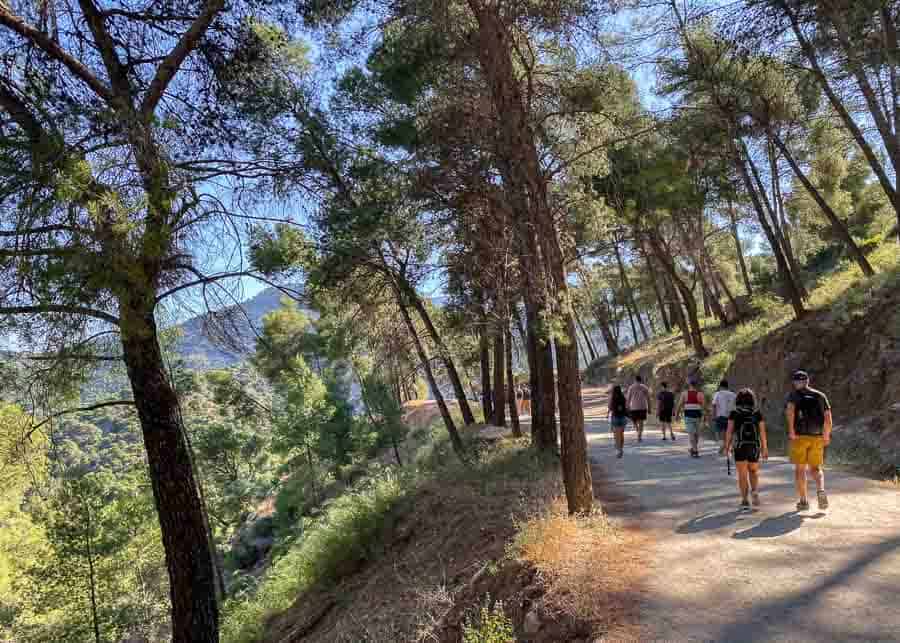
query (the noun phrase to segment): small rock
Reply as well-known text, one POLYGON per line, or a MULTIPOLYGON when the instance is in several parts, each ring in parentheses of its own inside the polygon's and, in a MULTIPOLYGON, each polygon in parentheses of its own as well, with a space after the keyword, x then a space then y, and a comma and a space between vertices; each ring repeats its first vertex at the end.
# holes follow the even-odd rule
POLYGON ((540 617, 535 609, 526 614, 523 627, 526 634, 531 635, 535 634, 540 630, 542 625, 540 617))

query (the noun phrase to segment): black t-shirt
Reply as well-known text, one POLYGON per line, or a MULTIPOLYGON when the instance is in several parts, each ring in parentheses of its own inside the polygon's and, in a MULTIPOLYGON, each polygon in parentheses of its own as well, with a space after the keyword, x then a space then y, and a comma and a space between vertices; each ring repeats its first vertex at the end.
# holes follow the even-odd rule
POLYGON ((673 411, 675 404, 675 396, 673 392, 666 390, 658 392, 657 398, 659 403, 659 413, 670 413, 673 411))
POLYGON ((793 403, 795 410, 795 432, 800 435, 822 435, 824 430, 825 412, 831 410, 830 404, 823 392, 807 387, 795 390, 788 396, 788 404, 793 403))
POLYGON ((750 443, 761 444, 761 438, 759 428, 764 419, 760 411, 747 408, 738 407, 730 413, 729 418, 734 424, 733 440, 735 445, 742 443, 750 443), (738 435, 746 423, 752 424, 755 435, 738 435))

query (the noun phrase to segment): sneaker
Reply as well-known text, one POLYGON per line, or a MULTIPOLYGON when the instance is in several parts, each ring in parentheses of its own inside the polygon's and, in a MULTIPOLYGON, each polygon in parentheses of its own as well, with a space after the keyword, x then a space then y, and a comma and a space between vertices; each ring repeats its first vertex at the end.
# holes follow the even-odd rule
POLYGON ((663 435, 662 439, 663 441, 667 441, 668 438, 664 435, 663 435))
POLYGON ((616 457, 619 459, 623 457, 623 451, 621 450, 619 450, 616 457))
POLYGON ((797 511, 804 511, 809 510, 810 506, 807 500, 805 499, 801 499, 797 504, 797 511))
POLYGON ((751 495, 752 505, 757 507, 761 504, 760 501, 759 493, 757 492, 752 492, 751 495))
POLYGON ((818 491, 817 495, 818 505, 819 509, 823 510, 827 509, 829 505, 827 496, 825 491, 818 491))
POLYGON ((674 441, 676 440, 675 434, 673 432, 671 435, 671 440, 674 441))
POLYGON ((740 510, 745 513, 748 513, 752 511, 750 502, 746 499, 741 501, 740 510))

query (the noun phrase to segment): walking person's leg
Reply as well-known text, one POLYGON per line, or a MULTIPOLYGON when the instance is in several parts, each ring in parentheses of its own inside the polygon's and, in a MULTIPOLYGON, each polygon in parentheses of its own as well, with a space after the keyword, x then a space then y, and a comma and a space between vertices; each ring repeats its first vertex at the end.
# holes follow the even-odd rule
POLYGON ((795 467, 795 484, 798 497, 798 510, 805 506, 808 508, 807 489, 807 464, 797 464, 795 467))
POLYGON ((759 462, 753 462, 748 465, 749 473, 749 482, 751 493, 751 498, 753 506, 757 506, 760 504, 759 495, 759 462))
POLYGON ((810 473, 814 479, 816 484, 818 504, 820 509, 828 509, 828 499, 825 491, 824 478, 824 470, 823 466, 819 466, 809 465, 810 473))
POLYGON ((747 461, 736 461, 735 463, 737 475, 737 481, 739 490, 741 497, 741 508, 747 508, 750 506, 749 502, 750 482, 749 469, 747 461))

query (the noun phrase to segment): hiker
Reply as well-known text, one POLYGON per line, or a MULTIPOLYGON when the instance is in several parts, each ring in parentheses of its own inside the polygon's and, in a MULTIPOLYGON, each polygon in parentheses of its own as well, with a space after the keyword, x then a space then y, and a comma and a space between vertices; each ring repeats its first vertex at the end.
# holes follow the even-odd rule
POLYGON ((650 410, 650 403, 651 393, 649 388, 643 384, 643 380, 641 375, 635 375, 635 381, 628 389, 626 396, 629 415, 635 426, 637 434, 638 442, 642 442, 642 437, 644 425, 650 410))
POLYGON ((615 444, 617 451, 617 458, 623 458, 624 442, 624 432, 628 419, 628 409, 626 397, 623 392, 621 386, 615 385, 612 391, 608 407, 608 415, 614 435, 615 444))
POLYGON ((751 389, 745 388, 735 395, 734 408, 729 415, 723 444, 726 451, 733 450, 741 501, 740 510, 746 512, 752 511, 750 499, 754 507, 759 506, 759 472, 760 460, 768 460, 768 452, 766 426, 763 418, 756 406, 756 397, 751 389))
POLYGON ((691 445, 690 452, 691 457, 699 458, 700 431, 705 415, 705 396, 697 387, 697 382, 695 378, 690 378, 687 390, 683 392, 679 400, 676 416, 684 416, 686 431, 689 435, 691 445))
POLYGON ((715 394, 712 401, 713 413, 715 425, 715 433, 716 441, 721 444, 719 454, 725 454, 727 450, 725 443, 725 434, 728 427, 729 418, 735 407, 736 394, 730 390, 728 381, 723 379, 719 384, 719 388, 715 394))
POLYGON ((667 440, 666 433, 667 427, 672 440, 675 441, 675 436, 673 430, 672 424, 675 405, 675 395, 668 388, 667 382, 661 382, 661 391, 657 394, 658 408, 658 417, 661 427, 663 440, 667 440))
POLYGON ((790 443, 790 460, 795 466, 795 480, 799 499, 797 505, 797 511, 809 510, 807 494, 807 470, 816 481, 818 507, 823 510, 828 508, 828 500, 824 486, 824 449, 830 443, 832 427, 832 413, 830 404, 825 394, 809 386, 809 376, 806 371, 797 370, 792 375, 794 389, 788 399, 786 414, 787 426, 790 443))
POLYGON ((522 416, 531 416, 531 390, 529 384, 522 384, 522 416))

